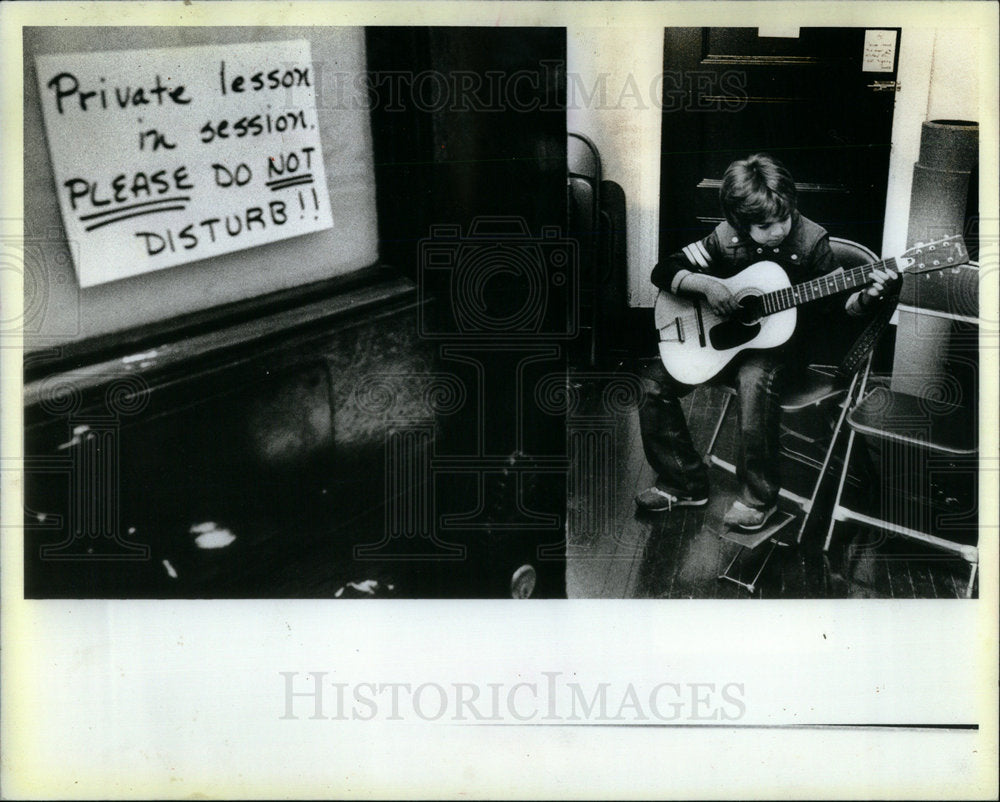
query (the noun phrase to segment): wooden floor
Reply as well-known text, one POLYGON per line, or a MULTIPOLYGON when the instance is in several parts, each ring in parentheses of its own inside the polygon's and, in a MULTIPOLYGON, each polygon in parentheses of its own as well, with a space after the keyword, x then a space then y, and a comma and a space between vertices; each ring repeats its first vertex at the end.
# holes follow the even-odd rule
MULTIPOLYGON (((150 549, 145 559, 50 559, 39 555, 68 536, 56 523, 70 521, 66 473, 54 470, 32 474, 26 530, 25 595, 30 598, 332 598, 355 595, 406 598, 502 598, 509 595, 512 572, 525 562, 537 565, 537 596, 562 596, 583 598, 963 598, 970 567, 961 559, 917 543, 845 523, 838 524, 830 553, 823 553, 831 497, 822 499, 801 544, 795 545, 798 519, 785 530, 794 545, 777 549, 752 591, 718 578, 739 547, 719 537, 719 522, 737 489, 733 476, 713 467, 710 505, 657 514, 639 513, 632 499, 655 479, 643 455, 637 416, 638 389, 635 368, 599 375, 571 374, 573 403, 567 417, 570 472, 566 496, 567 559, 539 560, 532 537, 501 531, 486 539, 474 532, 463 559, 426 560, 427 538, 394 539, 383 552, 369 550, 386 539, 384 475, 380 441, 340 447, 334 456, 288 473, 252 471, 233 455, 230 467, 199 464, 197 448, 182 445, 214 436, 214 454, 239 454, 214 423, 226 419, 225 409, 199 417, 205 423, 182 442, 153 426, 133 447, 140 453, 161 454, 169 472, 147 458, 145 475, 123 474, 120 519, 130 538, 150 549), (217 525, 236 537, 228 547, 205 550, 192 539, 195 529, 217 525), (168 451, 156 447, 162 441, 174 444, 168 451)), ((683 401, 696 447, 704 451, 724 398, 717 388, 698 388, 683 401)), ((722 429, 716 454, 732 461, 735 431, 731 421, 722 429)), ((767 543, 733 566, 750 579, 767 549, 767 543)), ((786 471, 786 485, 804 493, 795 480, 809 480, 807 470, 786 471)), ((463 504, 476 495, 458 487, 452 494, 463 504)), ((94 546, 78 538, 68 541, 73 548, 94 546)))
MULTIPOLYGON (((838 523, 829 553, 822 552, 832 499, 823 498, 800 544, 794 543, 802 515, 793 503, 782 501, 781 507, 797 517, 783 532, 792 545, 776 548, 753 591, 718 578, 739 548, 712 531, 738 490, 734 477, 720 468, 712 467, 710 505, 654 514, 637 510, 633 496, 653 483, 654 476, 643 455, 635 405, 609 404, 609 378, 594 379, 583 376, 574 379, 580 404, 569 420, 571 455, 575 468, 568 499, 568 544, 567 593, 572 598, 964 598, 970 566, 960 558, 907 539, 885 535, 851 523, 838 523)), ((724 398, 717 388, 702 387, 683 399, 695 446, 704 452, 724 398)), ((733 568, 746 579, 753 577, 770 544, 744 554, 733 568)), ((715 453, 732 462, 734 433, 731 422, 723 430, 715 453)), ((629 385, 628 372, 623 369, 621 386, 629 385)), ((805 473, 784 465, 787 473, 805 473)))

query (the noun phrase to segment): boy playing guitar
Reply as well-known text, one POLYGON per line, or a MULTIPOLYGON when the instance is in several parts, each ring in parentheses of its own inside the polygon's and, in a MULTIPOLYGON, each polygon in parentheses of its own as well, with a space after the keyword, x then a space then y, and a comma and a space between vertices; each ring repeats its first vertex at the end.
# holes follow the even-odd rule
MULTIPOLYGON (((718 279, 729 279, 755 263, 767 260, 781 266, 793 285, 839 271, 826 230, 797 212, 795 182, 781 163, 768 155, 760 154, 731 163, 724 175, 719 199, 727 219, 704 239, 696 241, 659 263, 652 272, 651 281, 662 291, 679 296, 700 298, 717 317, 738 316, 747 312, 739 296, 718 279)), ((733 381, 738 390, 740 443, 736 470, 742 491, 724 517, 725 524, 747 531, 760 530, 776 509, 779 486, 780 393, 783 374, 806 366, 798 333, 779 348, 741 350, 720 375, 733 381)), ((708 469, 694 448, 678 399, 694 388, 673 378, 658 359, 643 373, 644 401, 639 410, 642 439, 646 458, 657 474, 657 482, 635 498, 641 509, 657 512, 683 506, 704 506, 708 499, 708 469)), ((899 277, 893 269, 875 269, 870 272, 870 286, 849 296, 844 307, 849 315, 860 316, 875 307, 890 287, 894 291, 899 277)), ((797 331, 813 337, 823 334, 808 322, 824 311, 818 303, 804 308, 797 331)), ((678 337, 683 338, 682 320, 677 318, 678 337)))

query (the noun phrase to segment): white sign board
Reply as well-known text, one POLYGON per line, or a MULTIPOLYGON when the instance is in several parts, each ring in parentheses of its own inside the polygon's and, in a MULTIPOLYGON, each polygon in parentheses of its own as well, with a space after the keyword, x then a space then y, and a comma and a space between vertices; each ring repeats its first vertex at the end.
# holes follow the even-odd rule
POLYGON ((867 29, 865 33, 862 72, 891 72, 894 67, 897 32, 892 30, 867 29))
POLYGON ((333 227, 315 108, 315 77, 308 40, 252 44, 37 56, 36 61, 47 137, 67 238, 72 242, 80 287, 87 287, 333 227))

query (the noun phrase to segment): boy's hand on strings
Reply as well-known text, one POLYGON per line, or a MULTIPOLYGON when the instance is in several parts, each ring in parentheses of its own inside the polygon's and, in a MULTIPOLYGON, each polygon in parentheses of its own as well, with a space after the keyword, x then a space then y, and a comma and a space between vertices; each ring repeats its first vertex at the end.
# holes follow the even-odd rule
POLYGON ((682 279, 678 288, 683 288, 684 292, 702 295, 713 312, 720 316, 726 316, 740 309, 740 305, 735 297, 723 283, 713 277, 698 273, 690 273, 682 279))
POLYGON ((721 316, 728 316, 741 308, 737 299, 726 286, 717 281, 710 280, 705 282, 702 290, 707 302, 714 313, 721 316))

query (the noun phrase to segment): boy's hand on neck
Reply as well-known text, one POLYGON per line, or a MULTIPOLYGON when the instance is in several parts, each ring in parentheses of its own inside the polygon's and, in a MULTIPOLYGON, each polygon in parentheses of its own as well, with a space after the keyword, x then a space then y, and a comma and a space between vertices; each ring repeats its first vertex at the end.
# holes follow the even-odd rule
POLYGON ((865 291, 860 300, 862 306, 867 308, 884 297, 889 290, 895 290, 896 284, 899 280, 899 276, 894 270, 886 270, 874 269, 871 275, 872 283, 865 291))

